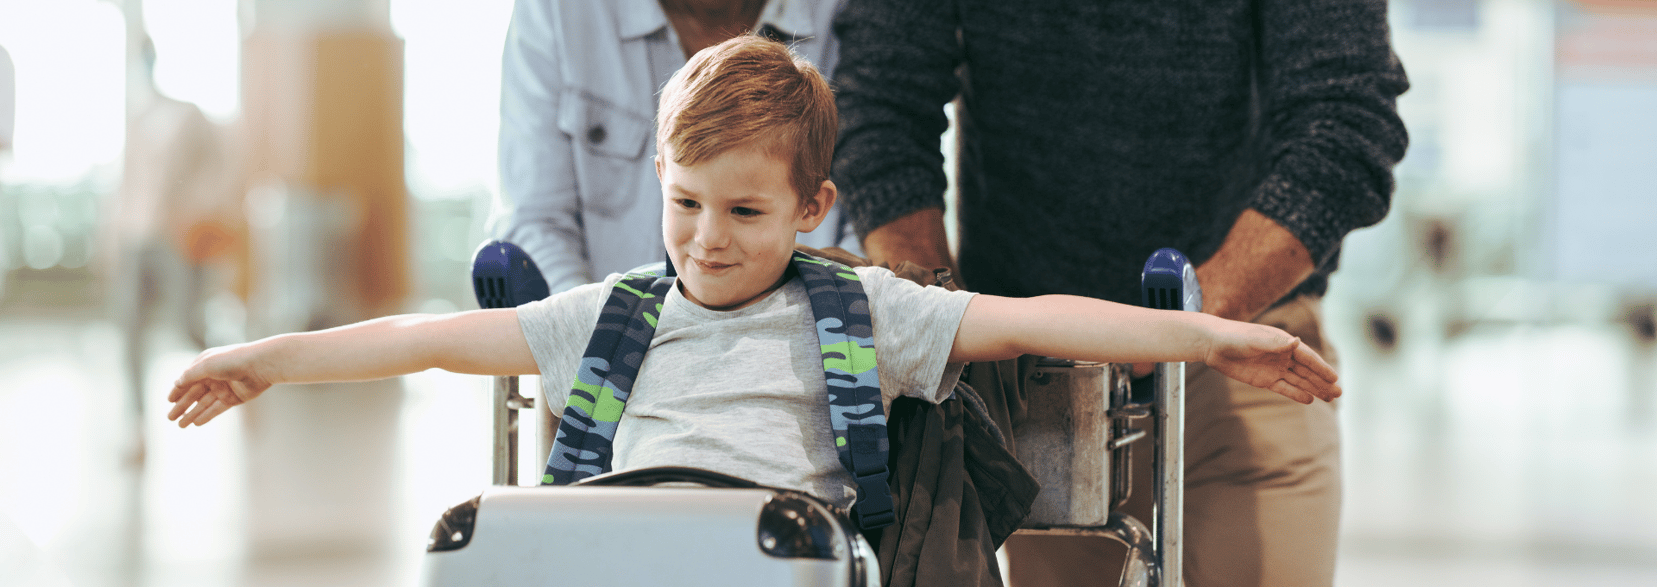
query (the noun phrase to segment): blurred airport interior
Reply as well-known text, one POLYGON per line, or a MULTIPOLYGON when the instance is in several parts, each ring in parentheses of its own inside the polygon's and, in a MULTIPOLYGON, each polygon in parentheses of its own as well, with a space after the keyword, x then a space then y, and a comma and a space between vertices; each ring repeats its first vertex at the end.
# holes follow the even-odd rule
MULTIPOLYGON (((494 194, 500 51, 512 0, 447 3, 412 0, 0 0, 0 43, 15 66, 15 133, 0 131, 0 586, 412 585, 432 521, 489 482, 489 380, 434 371, 380 383, 286 388, 203 428, 179 431, 162 416, 172 380, 202 347, 390 314, 475 308, 466 272, 494 194)), ((1344 380, 1345 506, 1337 585, 1657 585, 1657 164, 1657 0, 1393 0, 1393 41, 1413 84, 1398 104, 1412 139, 1388 218, 1348 237, 1324 308, 1344 380)))

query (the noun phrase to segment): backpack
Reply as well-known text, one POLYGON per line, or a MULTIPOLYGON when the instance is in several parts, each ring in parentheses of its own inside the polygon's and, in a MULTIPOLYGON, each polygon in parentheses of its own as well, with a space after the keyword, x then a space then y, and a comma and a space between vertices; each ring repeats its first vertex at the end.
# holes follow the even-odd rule
MULTIPOLYGON (((889 441, 878 376, 869 305, 857 275, 844 265, 795 251, 790 262, 806 286, 822 350, 831 425, 840 462, 853 477, 858 491, 851 511, 853 520, 864 532, 890 525, 895 519, 888 479, 889 441)), ((668 271, 628 273, 612 287, 576 374, 543 477, 543 485, 565 485, 610 471, 615 433, 647 349, 654 334, 663 303, 676 280, 668 271)))

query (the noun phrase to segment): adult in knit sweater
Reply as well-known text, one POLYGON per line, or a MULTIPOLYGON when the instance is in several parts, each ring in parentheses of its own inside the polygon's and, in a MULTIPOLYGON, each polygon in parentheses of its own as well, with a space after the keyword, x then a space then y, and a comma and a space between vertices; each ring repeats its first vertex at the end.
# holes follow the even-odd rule
MULTIPOLYGON (((1159 2, 1048 0, 1042 2, 851 0, 835 22, 843 51, 835 77, 842 125, 832 180, 841 187, 845 210, 873 261, 955 267, 968 290, 1019 297, 1063 292, 1137 304, 1139 264, 1158 247, 1178 247, 1196 263, 1207 313, 1281 326, 1329 357, 1318 323, 1319 302, 1347 232, 1379 221, 1389 208, 1395 166, 1408 142, 1394 102, 1409 84, 1390 46, 1385 0, 1174 0, 1159 2), (959 265, 949 252, 944 229, 945 176, 938 138, 948 125, 943 106, 959 96, 959 265)), ((1340 499, 1338 423, 1333 406, 1302 406, 1197 367, 1188 371, 1185 574, 1189 585, 1329 585, 1333 578, 1340 499)), ((1122 557, 1107 540, 1069 537, 1017 537, 1008 543, 1014 585, 1097 584, 1122 557)), ((1141 442, 1130 514, 1149 520, 1149 446, 1141 442)))

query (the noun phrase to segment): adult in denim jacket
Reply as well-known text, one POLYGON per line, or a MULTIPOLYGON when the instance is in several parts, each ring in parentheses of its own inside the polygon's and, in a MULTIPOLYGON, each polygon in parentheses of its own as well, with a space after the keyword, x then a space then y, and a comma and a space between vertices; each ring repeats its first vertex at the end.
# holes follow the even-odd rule
MULTIPOLYGON (((489 224, 491 236, 521 245, 538 264, 554 293, 665 257, 661 237, 661 193, 654 169, 654 121, 658 90, 696 51, 751 29, 786 42, 826 74, 834 70, 839 46, 829 27, 842 0, 517 0, 503 54, 499 157, 501 185, 489 224)), ((820 247, 839 245, 844 230, 835 213, 814 233, 800 236, 801 244, 820 247)))

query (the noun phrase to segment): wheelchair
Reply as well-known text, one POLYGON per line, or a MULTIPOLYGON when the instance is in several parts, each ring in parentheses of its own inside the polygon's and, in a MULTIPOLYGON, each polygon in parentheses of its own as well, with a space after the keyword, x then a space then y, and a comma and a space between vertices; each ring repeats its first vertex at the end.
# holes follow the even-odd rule
MULTIPOLYGON (((556 584, 587 585, 827 585, 880 586, 880 572, 874 552, 843 512, 803 492, 765 487, 720 473, 677 467, 615 472, 556 489, 517 486, 519 419, 524 409, 541 416, 540 457, 550 451, 553 415, 520 393, 518 377, 495 377, 493 395, 493 485, 476 498, 446 511, 434 528, 422 570, 422 586, 556 584)), ((1182 586, 1184 363, 1156 364, 1152 393, 1135 394, 1130 383, 1130 366, 1042 358, 1025 377, 1026 397, 1039 397, 1013 427, 1017 456, 1042 487, 1018 533, 1106 536, 1127 546, 1121 586, 1182 586), (1149 524, 1121 512, 1131 488, 1130 447, 1138 441, 1153 442, 1154 514, 1149 524)), ((508 308, 547 296, 547 287, 527 255, 508 243, 489 242, 474 257, 473 284, 482 308, 508 308)), ((1158 309, 1201 310, 1201 295, 1192 265, 1177 251, 1163 248, 1147 260, 1142 278, 1144 304, 1158 309)))

